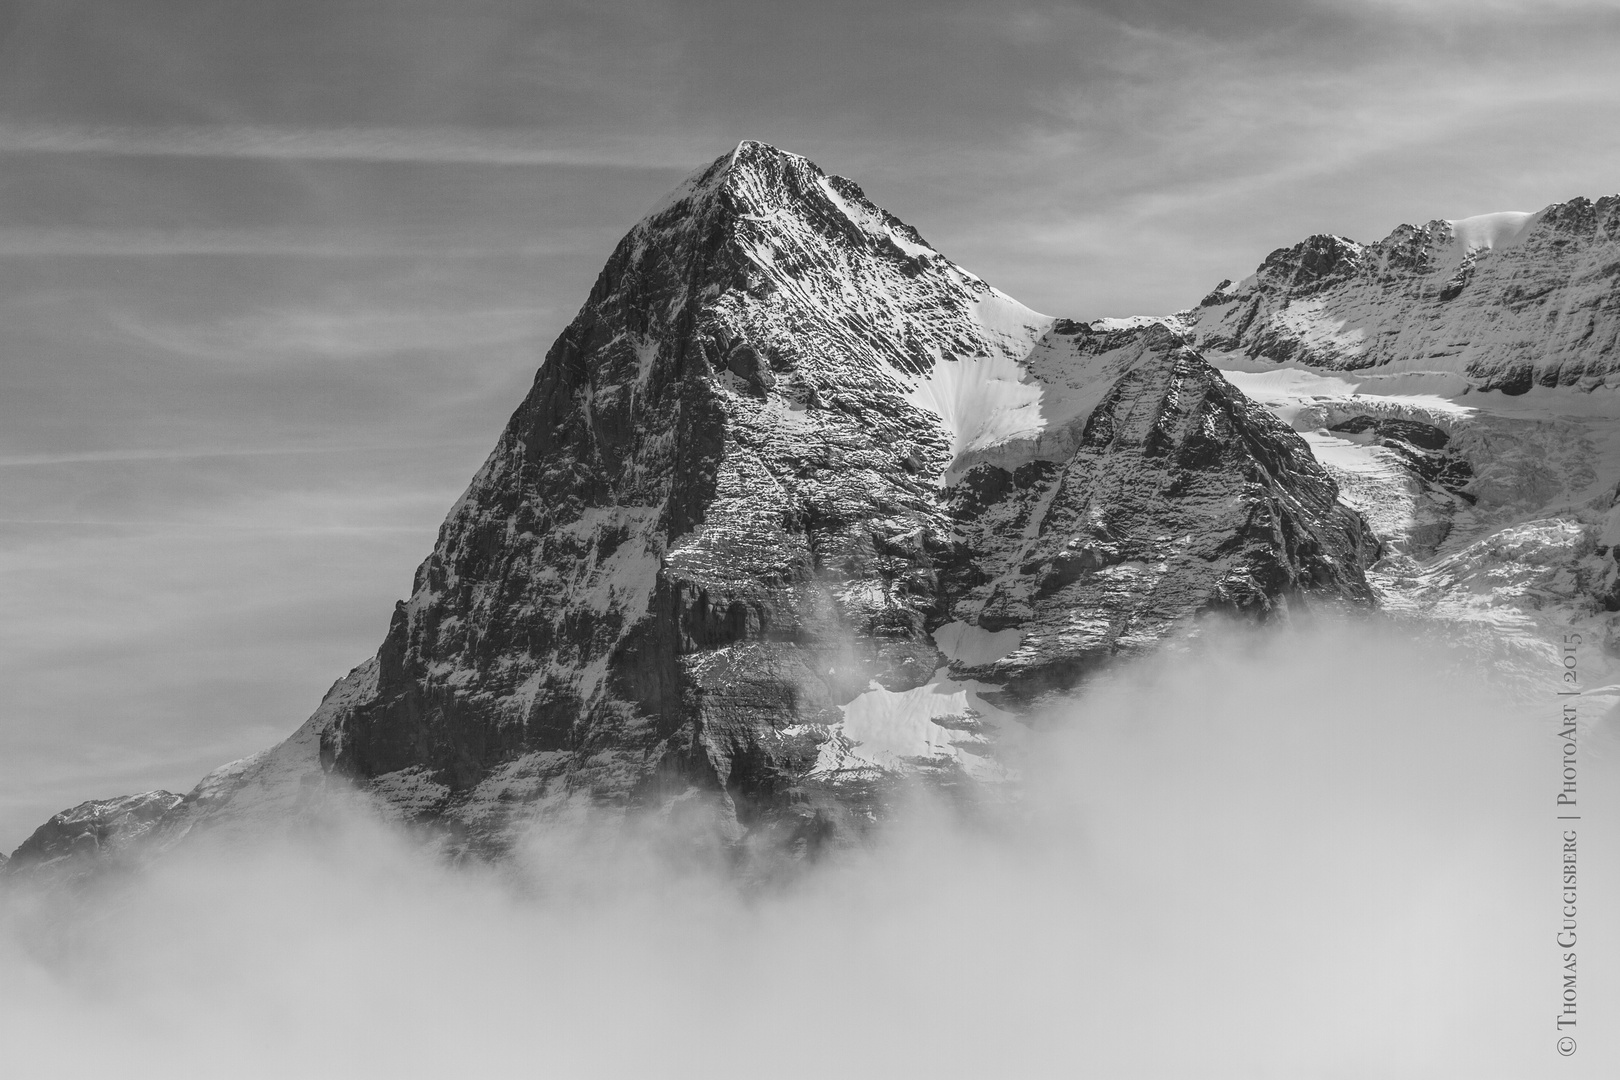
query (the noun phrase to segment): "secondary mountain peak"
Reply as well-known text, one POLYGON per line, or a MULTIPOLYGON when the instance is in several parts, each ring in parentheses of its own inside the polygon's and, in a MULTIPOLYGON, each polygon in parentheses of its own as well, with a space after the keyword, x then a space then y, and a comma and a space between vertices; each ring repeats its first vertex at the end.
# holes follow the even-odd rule
POLYGON ((1520 394, 1535 386, 1620 387, 1620 301, 1613 287, 1615 265, 1620 265, 1620 195, 1595 199, 1577 198, 1533 212, 1503 212, 1400 226, 1377 243, 1361 244, 1337 236, 1317 236, 1270 254, 1252 276, 1236 284, 1225 282, 1181 318, 1200 348, 1244 353, 1253 358, 1345 370, 1374 369, 1379 377, 1420 376, 1434 385, 1520 394))

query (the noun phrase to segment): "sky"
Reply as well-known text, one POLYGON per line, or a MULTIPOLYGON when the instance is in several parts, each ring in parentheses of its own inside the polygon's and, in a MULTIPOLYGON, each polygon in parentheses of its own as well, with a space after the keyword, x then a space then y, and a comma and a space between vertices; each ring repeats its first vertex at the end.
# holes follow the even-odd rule
POLYGON ((447 509, 471 476, 620 236, 684 175, 748 137, 796 151, 856 182, 946 254, 1041 312, 1075 318, 1175 311, 1313 232, 1376 240, 1401 223, 1518 209, 1619 191, 1620 0, 1378 0, 768 4, 525 0, 27 0, 0 4, 0 601, 0 847, 11 848, 53 812, 84 800, 161 786, 184 792, 208 769, 276 742, 311 713, 328 684, 374 651, 447 509))

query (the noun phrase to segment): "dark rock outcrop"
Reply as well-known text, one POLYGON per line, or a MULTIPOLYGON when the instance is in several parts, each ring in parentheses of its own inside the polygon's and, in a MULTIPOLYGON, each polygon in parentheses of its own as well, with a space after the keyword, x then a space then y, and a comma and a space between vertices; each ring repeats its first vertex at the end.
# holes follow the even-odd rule
POLYGON ((1363 414, 1329 426, 1328 431, 1373 437, 1383 447, 1395 452, 1405 467, 1423 481, 1447 490, 1470 503, 1477 500, 1467 489, 1474 476, 1473 468, 1466 457, 1446 452, 1451 435, 1434 425, 1403 418, 1370 416, 1363 414))

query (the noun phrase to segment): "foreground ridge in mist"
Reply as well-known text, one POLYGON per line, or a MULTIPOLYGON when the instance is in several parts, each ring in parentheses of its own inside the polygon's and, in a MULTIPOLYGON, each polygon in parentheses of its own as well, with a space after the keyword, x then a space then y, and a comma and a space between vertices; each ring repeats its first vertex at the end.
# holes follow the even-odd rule
POLYGON ((550 349, 531 390, 445 524, 376 657, 336 684, 317 714, 285 744, 212 774, 153 830, 172 841, 204 819, 217 825, 299 812, 328 775, 353 778, 393 814, 447 826, 458 843, 496 851, 522 822, 576 805, 651 810, 703 795, 727 835, 751 834, 800 848, 876 819, 895 775, 992 782, 1005 775, 997 745, 1019 731, 1018 716, 1116 656, 1140 652, 1208 610, 1282 617, 1311 598, 1367 602, 1366 570, 1381 546, 1297 433, 1228 382, 1175 330, 1158 321, 1079 323, 1034 313, 937 253, 915 230, 867 200, 856 184, 761 143, 746 142, 694 175, 620 241, 577 317, 550 349))
MULTIPOLYGON (((1563 967, 1550 945, 1558 836, 1545 817, 1558 744, 1457 651, 1374 617, 1222 633, 1113 667, 1071 698, 1056 699, 1026 746, 1005 757, 1022 774, 1017 805, 918 799, 895 810, 865 842, 815 860, 767 859, 789 871, 786 885, 743 883, 711 834, 651 815, 585 814, 574 829, 532 829, 498 869, 456 864, 353 805, 328 804, 320 827, 244 843, 224 829, 201 831, 169 856, 65 898, 14 881, 0 898, 0 1043, 16 1076, 168 1077, 203 1059, 236 1078, 506 1075, 713 1077, 842 1077, 1126 1076, 1157 1080, 1356 1076, 1517 1080, 1550 1074, 1592 1080, 1613 1075, 1616 1055, 1600 1020, 1572 1063, 1555 1058, 1553 1013, 1563 967), (727 1027, 722 1054, 678 1052, 719 1016, 727 1027), (962 988, 950 1018, 943 1026, 941 995, 962 988)), ((1581 1008, 1606 1018, 1616 1002, 1612 838, 1619 836, 1613 756, 1591 761, 1583 813, 1581 1008)))

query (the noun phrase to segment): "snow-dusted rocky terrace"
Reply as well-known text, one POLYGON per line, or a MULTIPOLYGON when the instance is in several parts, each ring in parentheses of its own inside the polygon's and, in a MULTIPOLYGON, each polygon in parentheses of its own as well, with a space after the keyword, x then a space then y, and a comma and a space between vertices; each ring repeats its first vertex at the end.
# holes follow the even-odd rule
POLYGON ((1556 678, 1563 635, 1580 633, 1587 692, 1606 708, 1620 701, 1620 615, 1603 609, 1620 576, 1613 552, 1620 539, 1620 507, 1614 500, 1620 473, 1620 390, 1536 387, 1518 396, 1472 390, 1453 373, 1318 372, 1296 364, 1274 365, 1239 355, 1210 355, 1229 380, 1297 429, 1339 483, 1343 500, 1364 514, 1390 550, 1370 575, 1385 611, 1430 622, 1494 657, 1505 686, 1535 694, 1556 678), (1402 456, 1371 432, 1333 431, 1358 417, 1418 422, 1446 433, 1445 452, 1469 463, 1473 476, 1455 492, 1424 481, 1402 462, 1402 456))

